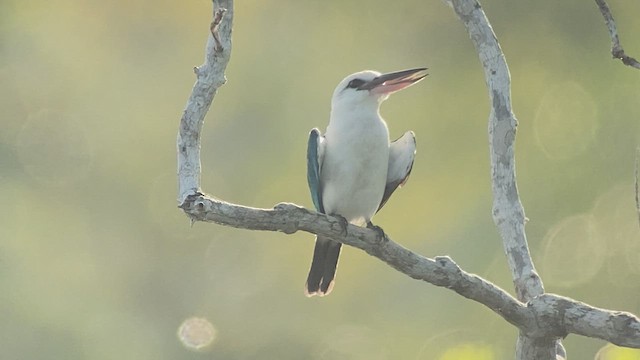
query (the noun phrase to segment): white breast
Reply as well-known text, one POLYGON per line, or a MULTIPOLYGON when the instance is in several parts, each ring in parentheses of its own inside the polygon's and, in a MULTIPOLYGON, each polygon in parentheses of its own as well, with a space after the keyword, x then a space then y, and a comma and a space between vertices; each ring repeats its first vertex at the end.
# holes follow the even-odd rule
POLYGON ((333 114, 325 135, 326 146, 321 174, 321 179, 323 186, 323 202, 325 210, 328 214, 338 214, 346 218, 349 222, 359 225, 363 225, 370 220, 379 207, 384 191, 387 176, 389 153, 389 136, 387 127, 376 111, 375 114, 352 114, 347 118, 337 118, 333 114))

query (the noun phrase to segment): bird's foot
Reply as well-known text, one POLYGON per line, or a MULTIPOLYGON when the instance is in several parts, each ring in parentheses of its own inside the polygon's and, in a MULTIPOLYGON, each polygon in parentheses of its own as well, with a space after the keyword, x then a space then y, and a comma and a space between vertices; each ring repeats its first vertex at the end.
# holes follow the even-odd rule
POLYGON ((340 224, 342 233, 345 235, 347 234, 347 230, 349 223, 346 218, 338 214, 333 214, 334 217, 337 218, 340 224))
POLYGON ((367 224, 367 228, 376 231, 378 237, 381 242, 386 240, 388 238, 387 237, 383 229, 380 227, 376 225, 374 225, 370 220, 367 224))

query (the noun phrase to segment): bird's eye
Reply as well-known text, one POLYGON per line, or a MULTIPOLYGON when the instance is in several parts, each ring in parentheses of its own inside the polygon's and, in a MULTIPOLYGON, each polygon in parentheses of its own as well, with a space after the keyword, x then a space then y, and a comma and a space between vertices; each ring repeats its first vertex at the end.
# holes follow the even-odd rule
POLYGON ((366 82, 360 79, 353 79, 348 83, 347 88, 354 88, 356 89, 363 85, 366 82))

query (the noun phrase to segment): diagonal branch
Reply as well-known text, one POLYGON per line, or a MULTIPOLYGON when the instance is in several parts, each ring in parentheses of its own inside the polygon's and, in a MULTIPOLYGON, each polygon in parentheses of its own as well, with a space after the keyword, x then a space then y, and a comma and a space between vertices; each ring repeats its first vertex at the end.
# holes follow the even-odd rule
POLYGON ((290 203, 280 203, 272 209, 261 209, 238 205, 214 199, 200 193, 195 193, 187 197, 181 207, 192 220, 217 223, 222 225, 251 230, 276 231, 289 234, 302 231, 331 238, 344 244, 360 249, 377 258, 409 277, 452 290, 465 297, 482 304, 515 326, 530 339, 558 338, 573 333, 602 339, 621 346, 640 348, 640 319, 629 313, 599 309, 575 300, 552 294, 543 294, 524 304, 514 298, 501 288, 476 275, 465 272, 448 256, 440 256, 433 259, 425 257, 405 248, 388 237, 381 238, 377 231, 352 225, 344 227, 344 223, 337 218, 314 212, 290 203))
POLYGON ((624 50, 620 43, 616 24, 612 14, 608 5, 605 0, 595 0, 604 19, 610 35, 612 45, 611 52, 612 56, 616 59, 620 59, 625 65, 640 69, 640 63, 634 58, 627 55, 624 50))
POLYGON ((272 209, 261 209, 242 206, 210 198, 203 194, 198 193, 188 197, 181 207, 193 220, 217 223, 223 225, 253 230, 279 231, 289 234, 301 231, 324 236, 350 246, 358 248, 383 261, 392 267, 410 277, 453 290, 465 297, 482 303, 514 325, 526 323, 528 315, 525 310, 525 306, 503 290, 486 280, 464 271, 451 259, 445 256, 429 259, 409 250, 393 241, 386 235, 382 239, 377 231, 352 225, 348 225, 334 217, 311 211, 291 203, 280 203, 272 209))

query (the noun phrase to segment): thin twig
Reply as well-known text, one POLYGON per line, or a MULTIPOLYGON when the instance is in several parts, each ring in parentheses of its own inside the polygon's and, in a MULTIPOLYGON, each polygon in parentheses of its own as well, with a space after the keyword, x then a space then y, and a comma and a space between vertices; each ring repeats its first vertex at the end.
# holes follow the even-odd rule
POLYGON ((610 9, 608 5, 605 0, 595 0, 603 17, 604 17, 610 36, 612 45, 611 52, 612 56, 616 59, 620 59, 625 65, 640 69, 640 63, 634 58, 627 55, 624 50, 620 43, 616 24, 610 9))

